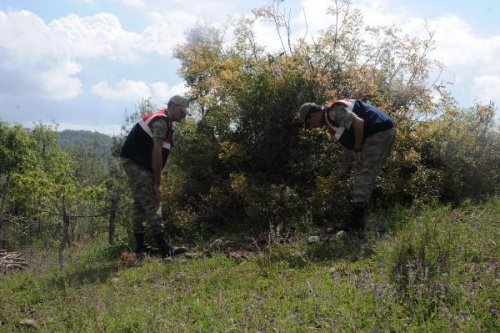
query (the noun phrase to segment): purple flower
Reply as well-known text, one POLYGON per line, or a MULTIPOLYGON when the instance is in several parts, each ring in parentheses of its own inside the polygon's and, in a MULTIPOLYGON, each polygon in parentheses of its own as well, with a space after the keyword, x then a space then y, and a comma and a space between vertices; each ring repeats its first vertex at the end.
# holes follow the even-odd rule
POLYGON ((104 304, 100 302, 99 301, 96 305, 97 310, 101 312, 104 310, 104 304))

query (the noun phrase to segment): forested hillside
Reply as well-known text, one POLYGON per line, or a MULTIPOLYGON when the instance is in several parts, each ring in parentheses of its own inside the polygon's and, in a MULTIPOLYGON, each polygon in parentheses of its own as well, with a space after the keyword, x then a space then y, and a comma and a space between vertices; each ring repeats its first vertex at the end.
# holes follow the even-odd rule
POLYGON ((94 149, 105 159, 111 158, 112 144, 112 137, 105 134, 93 131, 79 130, 64 130, 58 132, 58 137, 61 148, 68 150, 73 149, 77 147, 85 147, 94 149))

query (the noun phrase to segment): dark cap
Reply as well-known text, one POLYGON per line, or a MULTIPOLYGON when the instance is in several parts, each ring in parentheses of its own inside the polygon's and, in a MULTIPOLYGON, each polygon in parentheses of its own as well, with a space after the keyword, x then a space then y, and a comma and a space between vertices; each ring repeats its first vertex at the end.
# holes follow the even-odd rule
POLYGON ((181 108, 182 111, 188 115, 192 115, 187 111, 187 109, 189 106, 189 99, 185 97, 178 95, 174 95, 176 96, 171 97, 169 101, 169 103, 173 103, 181 108))
POLYGON ((322 109, 322 107, 314 103, 310 102, 306 103, 305 103, 300 107, 299 114, 302 121, 305 122, 308 118, 310 114, 316 112, 320 112, 322 109))

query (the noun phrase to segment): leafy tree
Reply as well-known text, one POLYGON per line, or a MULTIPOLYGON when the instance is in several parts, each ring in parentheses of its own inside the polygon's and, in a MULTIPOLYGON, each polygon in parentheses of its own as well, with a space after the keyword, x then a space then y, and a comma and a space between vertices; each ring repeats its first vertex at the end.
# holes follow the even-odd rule
MULTIPOLYGON (((22 171, 23 164, 27 160, 29 148, 31 143, 28 136, 24 130, 18 125, 10 127, 7 123, 0 122, 0 175, 5 178, 3 197, 7 195, 10 176, 11 173, 15 171, 22 171)), ((5 198, 2 202, 2 207, 5 202, 5 198)))
POLYGON ((4 142, 2 156, 5 162, 5 169, 1 172, 9 172, 10 178, 10 189, 8 199, 4 200, 6 211, 16 222, 10 231, 9 243, 14 246, 17 240, 25 243, 35 240, 42 240, 47 246, 60 239, 62 230, 65 237, 64 243, 68 243, 84 234, 88 234, 95 230, 96 219, 92 220, 90 224, 76 223, 76 217, 93 215, 107 208, 106 201, 106 191, 104 186, 105 174, 99 175, 99 171, 106 161, 100 161, 97 154, 77 154, 73 156, 59 147, 57 128, 55 124, 49 124, 37 123, 32 130, 25 130, 17 125, 11 126, 2 124, 1 137, 4 142))
POLYGON ((10 126, 7 123, 0 121, 0 186, 1 190, 0 195, 0 232, 0 247, 8 241, 3 237, 6 233, 2 231, 3 224, 7 221, 6 212, 9 208, 8 204, 10 199, 9 194, 11 192, 12 182, 12 175, 18 172, 22 172, 25 163, 28 159, 31 141, 25 130, 20 125, 10 126))

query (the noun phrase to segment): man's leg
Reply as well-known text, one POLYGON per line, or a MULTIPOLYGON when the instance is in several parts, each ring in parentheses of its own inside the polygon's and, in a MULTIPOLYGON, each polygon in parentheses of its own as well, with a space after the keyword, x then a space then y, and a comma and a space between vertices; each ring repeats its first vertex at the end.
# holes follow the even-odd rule
POLYGON ((139 188, 140 190, 141 184, 137 180, 141 172, 141 167, 135 163, 127 159, 122 159, 122 165, 126 173, 130 189, 133 197, 132 214, 132 227, 136 243, 135 253, 140 257, 141 257, 149 250, 145 242, 145 230, 143 222, 146 218, 145 212, 141 204, 141 197, 137 195, 139 188))
POLYGON ((351 219, 353 229, 363 229, 365 224, 365 218, 364 220, 365 211, 372 193, 375 183, 383 164, 389 153, 394 143, 396 131, 394 128, 389 130, 377 133, 368 137, 363 145, 361 159, 363 163, 363 168, 359 170, 354 170, 353 189, 353 209, 351 219))
POLYGON ((135 194, 137 196, 137 200, 140 204, 143 210, 159 248, 162 257, 170 256, 184 253, 187 249, 170 246, 166 241, 165 238, 161 206, 157 205, 153 185, 153 176, 151 172, 145 169, 141 169, 136 178, 136 182, 138 183, 135 194))

